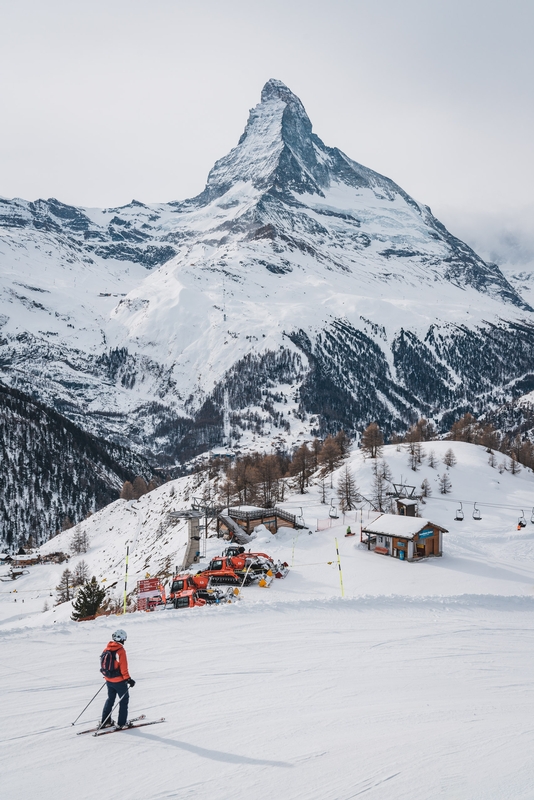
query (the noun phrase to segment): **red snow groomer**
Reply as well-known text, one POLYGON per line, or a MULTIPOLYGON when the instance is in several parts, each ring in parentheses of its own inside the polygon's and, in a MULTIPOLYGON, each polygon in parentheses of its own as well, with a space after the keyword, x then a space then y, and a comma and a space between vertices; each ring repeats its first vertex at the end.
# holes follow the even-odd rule
POLYGON ((207 568, 195 574, 185 572, 177 574, 173 578, 167 600, 167 606, 188 607, 205 603, 194 603, 190 606, 179 598, 190 597, 189 591, 195 593, 197 598, 208 603, 230 602, 236 597, 231 588, 225 591, 219 588, 224 585, 236 587, 247 586, 254 582, 263 587, 270 585, 274 577, 283 578, 288 574, 288 563, 275 562, 266 553, 257 553, 245 552, 243 547, 231 546, 225 550, 224 555, 212 559, 207 568), (179 601, 181 605, 175 605, 179 601))
POLYGON ((285 578, 289 572, 289 568, 287 562, 275 562, 271 557, 264 553, 254 552, 250 551, 246 552, 244 546, 235 545, 231 545, 224 551, 223 555, 227 557, 236 558, 254 559, 266 566, 272 573, 275 578, 285 578))
POLYGON ((214 589, 206 591, 190 589, 186 589, 176 594, 172 604, 175 609, 186 608, 201 607, 206 605, 232 602, 236 599, 231 589, 224 590, 220 589, 214 589))
POLYGON ((203 578, 202 574, 192 575, 189 573, 182 573, 173 578, 167 601, 167 607, 182 608, 229 602, 235 601, 235 596, 230 588, 225 590, 208 586, 209 581, 203 578))

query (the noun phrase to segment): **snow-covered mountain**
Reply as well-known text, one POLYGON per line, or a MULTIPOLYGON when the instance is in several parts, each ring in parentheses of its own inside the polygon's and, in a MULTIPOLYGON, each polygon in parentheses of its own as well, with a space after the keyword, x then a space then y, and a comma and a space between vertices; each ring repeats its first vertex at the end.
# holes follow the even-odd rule
POLYGON ((0 298, 0 376, 6 382, 30 392, 89 429, 168 459, 187 456, 228 439, 283 436, 290 443, 314 430, 355 429, 375 418, 388 430, 402 429, 421 413, 447 422, 460 408, 480 412, 533 388, 534 312, 494 264, 486 263, 392 181, 355 162, 336 148, 327 147, 315 134, 301 102, 281 81, 269 80, 237 146, 212 167, 204 192, 188 201, 148 206, 136 201, 119 209, 77 209, 55 201, 0 201, 0 266, 3 277, 0 298))

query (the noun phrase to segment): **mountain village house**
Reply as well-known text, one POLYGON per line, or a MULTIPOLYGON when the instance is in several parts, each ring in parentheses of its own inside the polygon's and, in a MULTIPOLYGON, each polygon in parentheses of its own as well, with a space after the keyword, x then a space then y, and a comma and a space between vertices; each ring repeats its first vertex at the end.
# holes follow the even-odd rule
POLYGON ((448 531, 442 527, 426 519, 409 515, 381 514, 376 520, 362 527, 362 541, 368 543, 368 548, 380 554, 387 555, 404 560, 413 561, 425 557, 442 555, 442 535, 448 531))

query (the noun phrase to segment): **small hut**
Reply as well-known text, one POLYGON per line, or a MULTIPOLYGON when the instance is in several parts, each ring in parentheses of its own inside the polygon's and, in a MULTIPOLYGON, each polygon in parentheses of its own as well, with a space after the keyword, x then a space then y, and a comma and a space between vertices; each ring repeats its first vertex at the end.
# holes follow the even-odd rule
POLYGON ((362 540, 368 544, 368 548, 378 553, 409 561, 413 561, 423 558, 442 555, 442 534, 449 532, 444 528, 426 519, 410 516, 391 514, 381 514, 377 519, 362 528, 362 540))

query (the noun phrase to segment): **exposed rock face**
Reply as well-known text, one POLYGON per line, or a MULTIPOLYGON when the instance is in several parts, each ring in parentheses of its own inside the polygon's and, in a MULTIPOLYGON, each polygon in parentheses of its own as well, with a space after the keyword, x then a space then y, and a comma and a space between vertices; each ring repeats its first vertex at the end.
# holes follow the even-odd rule
POLYGON ((222 441, 224 419, 234 440, 282 436, 288 444, 305 435, 339 428, 357 429, 375 418, 388 430, 402 429, 420 414, 446 420, 459 409, 480 412, 515 396, 515 385, 528 385, 534 362, 534 312, 494 264, 487 264, 394 182, 359 164, 315 135, 302 103, 280 80, 269 80, 237 146, 213 166, 202 194, 184 202, 148 206, 136 201, 119 209, 79 209, 51 201, 0 200, 0 267, 4 276, 0 299, 0 375, 4 381, 31 392, 93 432, 106 435, 167 460, 192 454, 222 441))

